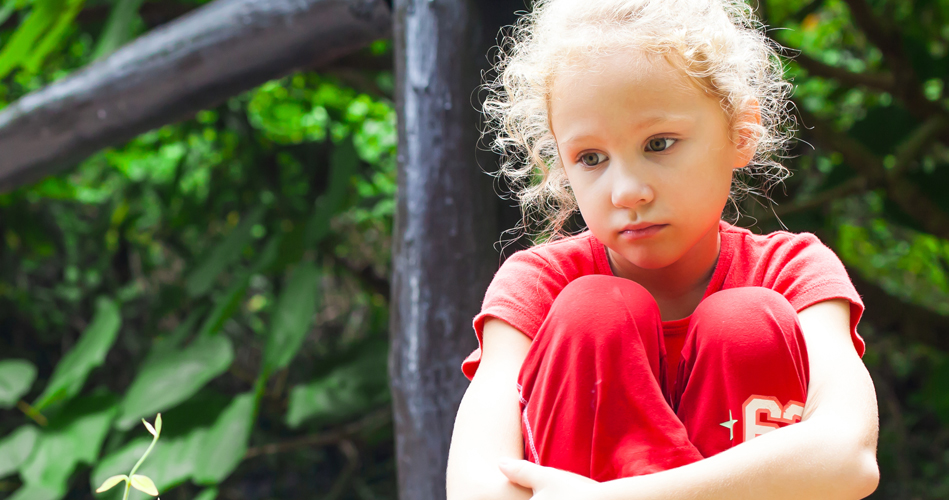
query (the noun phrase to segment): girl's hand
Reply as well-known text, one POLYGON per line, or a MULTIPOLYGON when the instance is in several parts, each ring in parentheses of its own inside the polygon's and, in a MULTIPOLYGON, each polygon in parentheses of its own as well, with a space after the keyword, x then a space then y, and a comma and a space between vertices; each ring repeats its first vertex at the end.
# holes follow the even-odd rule
POLYGON ((566 500, 589 499, 595 498, 593 493, 596 486, 600 483, 580 475, 554 468, 541 466, 524 460, 502 459, 499 463, 499 468, 506 477, 513 483, 533 490, 533 496, 531 500, 566 500))

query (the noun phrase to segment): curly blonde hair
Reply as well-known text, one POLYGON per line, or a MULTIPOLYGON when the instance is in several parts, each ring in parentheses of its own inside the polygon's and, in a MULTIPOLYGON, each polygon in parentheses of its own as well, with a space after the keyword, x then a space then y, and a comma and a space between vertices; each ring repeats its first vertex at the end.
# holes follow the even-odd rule
POLYGON ((482 108, 486 118, 485 137, 492 137, 491 148, 503 156, 499 174, 505 176, 523 211, 522 229, 540 224, 543 237, 561 237, 565 223, 578 208, 559 158, 548 115, 551 85, 555 76, 571 69, 571 61, 615 50, 635 49, 666 58, 669 63, 685 72, 691 82, 719 100, 733 130, 758 142, 753 159, 733 177, 730 198, 737 209, 737 200, 751 193, 767 197, 767 193, 790 174, 776 159, 794 136, 794 120, 789 112, 791 85, 783 79, 784 66, 776 44, 765 35, 763 26, 754 18, 752 8, 741 0, 535 0, 532 12, 524 14, 501 41, 493 77, 482 87, 488 92, 482 108), (761 123, 740 119, 754 102, 760 113, 761 123), (759 179, 757 188, 748 180, 759 179))

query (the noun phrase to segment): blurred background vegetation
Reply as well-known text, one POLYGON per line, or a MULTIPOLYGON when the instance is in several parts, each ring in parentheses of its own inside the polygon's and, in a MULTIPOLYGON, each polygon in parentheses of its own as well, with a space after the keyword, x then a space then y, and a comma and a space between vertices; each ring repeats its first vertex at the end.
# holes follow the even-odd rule
MULTIPOLYGON (((165 425, 161 441, 143 468, 167 499, 383 499, 396 497, 393 438, 386 369, 390 262, 394 206, 396 125, 391 41, 381 39, 363 52, 368 68, 301 72, 264 85, 184 121, 147 132, 124 145, 100 151, 68 171, 0 195, 0 499, 88 499, 104 478, 129 470, 150 439, 138 420, 163 411, 165 425)), ((874 498, 949 498, 949 358, 949 276, 949 101, 945 87, 949 70, 949 0, 761 0, 758 10, 770 33, 797 61, 787 66, 803 122, 800 141, 785 162, 795 175, 774 194, 775 211, 746 199, 739 224, 760 232, 782 228, 816 233, 842 257, 870 308, 859 329, 869 343, 865 360, 876 382, 881 412, 880 461, 883 481, 874 498)), ((0 108, 109 54, 126 42, 205 3, 199 0, 0 0, 0 108)))

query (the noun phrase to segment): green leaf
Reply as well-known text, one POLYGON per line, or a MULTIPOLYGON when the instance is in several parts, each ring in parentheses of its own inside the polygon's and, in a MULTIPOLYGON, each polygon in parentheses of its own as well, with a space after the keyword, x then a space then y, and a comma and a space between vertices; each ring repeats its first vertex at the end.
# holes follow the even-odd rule
POLYGON ((390 400, 387 371, 388 347, 384 342, 370 344, 367 350, 352 362, 336 368, 326 376, 308 384, 295 386, 291 391, 286 419, 287 425, 292 428, 297 428, 305 421, 332 422, 344 420, 386 403, 390 400))
POLYGON ((121 316, 118 306, 110 299, 100 298, 97 303, 97 311, 92 321, 72 350, 63 357, 54 370, 50 383, 34 405, 39 410, 54 402, 71 398, 79 393, 89 373, 104 362, 105 357, 115 340, 121 324, 121 316))
POLYGON ((136 489, 152 496, 158 496, 158 491, 153 481, 147 476, 136 474, 131 477, 130 479, 132 487, 136 489))
POLYGON ((0 53, 0 79, 2 79, 23 62, 29 55, 35 43, 57 19, 63 10, 64 0, 37 0, 31 12, 8 40, 0 53))
POLYGON ((94 61, 110 54, 133 38, 133 25, 143 0, 119 0, 113 7, 105 26, 102 30, 99 41, 91 56, 94 61))
POLYGON ((101 493, 109 490, 121 483, 128 481, 128 476, 124 474, 113 476, 104 481, 100 487, 95 490, 96 493, 101 493))
POLYGON ((173 407, 194 395, 208 382, 225 372, 231 365, 234 355, 231 341, 224 336, 198 337, 191 345, 182 350, 169 352, 153 360, 139 372, 127 391, 121 406, 121 413, 116 425, 122 429, 129 429, 138 423, 140 418, 150 416, 173 407))
POLYGON ((357 170, 359 158, 351 141, 344 141, 336 146, 331 156, 331 168, 327 187, 325 192, 317 199, 313 214, 307 224, 305 240, 309 246, 315 245, 329 234, 331 219, 343 206, 350 183, 350 178, 357 170))
MULTIPOLYGON (((207 433, 206 429, 197 429, 188 434, 174 439, 160 439, 151 453, 138 472, 151 478, 160 491, 169 489, 188 480, 192 476, 207 433)), ((131 469, 147 448, 152 440, 139 437, 115 452, 103 458, 96 466, 90 475, 90 484, 95 485, 117 471, 127 471, 131 469)), ((133 492, 131 498, 144 496, 133 492)))
POLYGON ((13 12, 15 12, 17 8, 17 0, 5 0, 0 7, 0 25, 4 24, 13 12))
POLYGON ((264 373, 271 373, 288 365, 298 351, 310 328, 316 310, 320 283, 320 273, 314 264, 302 263, 296 268, 281 294, 275 307, 271 321, 271 332, 267 340, 264 353, 264 373))
POLYGON ((181 343, 185 340, 195 327, 197 323, 201 318, 206 308, 197 308, 189 313, 186 319, 177 326, 173 331, 166 335, 161 336, 156 339, 142 364, 142 370, 151 363, 159 360, 169 353, 176 352, 181 343))
POLYGON ((26 483, 11 496, 8 500, 59 500, 66 494, 66 486, 64 485, 58 488, 53 488, 40 484, 34 484, 26 483))
POLYGON ((198 333, 198 337, 203 337, 216 335, 220 331, 224 324, 237 310, 245 294, 249 284, 250 276, 250 272, 244 272, 235 279, 234 284, 222 295, 218 297, 211 312, 203 323, 198 333))
POLYGON ((69 421, 61 425, 52 425, 42 432, 32 454, 19 470, 24 483, 40 485, 54 491, 64 489, 75 466, 80 463, 91 464, 95 462, 102 443, 111 425, 116 409, 111 397, 89 397, 77 401, 72 410, 64 409, 64 413, 70 412, 69 421), (89 413, 82 413, 75 409, 86 403, 105 407, 89 413))
POLYGON ((219 417, 207 434, 197 460, 197 465, 193 478, 196 483, 206 485, 215 485, 226 479, 241 461, 246 453, 250 434, 253 426, 255 411, 255 404, 254 393, 245 393, 235 398, 232 402, 219 417))
POLYGON ((207 488, 201 492, 198 496, 196 496, 194 500, 216 500, 217 496, 218 496, 218 492, 217 488, 207 488))
POLYGON ((36 376, 36 369, 34 365, 29 362, 24 360, 16 359, 12 360, 0 361, 0 409, 12 408, 26 392, 28 392, 36 376))
POLYGON ((253 240, 252 230, 254 226, 259 223, 264 214, 264 207, 260 206, 256 208, 244 217, 240 224, 236 227, 215 247, 209 253, 205 258, 191 273, 186 282, 186 288, 190 297, 197 297, 206 294, 212 287, 217 277, 226 269, 234 264, 240 257, 244 247, 253 240))
MULTIPOLYGON (((117 473, 130 471, 139 458, 144 454, 152 440, 143 437, 134 439, 119 449, 107 455, 98 461, 90 475, 90 487, 95 488, 107 479, 117 473)), ((146 473, 152 472, 149 468, 154 461, 154 457, 159 456, 168 441, 159 441, 153 450, 152 454, 141 468, 146 473)))
POLYGON ((33 449, 39 435, 37 428, 31 425, 23 425, 4 438, 0 443, 0 478, 5 477, 17 471, 22 464, 26 461, 33 449))
POLYGON ((32 72, 38 72, 43 62, 50 53, 58 47, 65 36, 69 28, 73 26, 73 21, 76 16, 83 6, 85 0, 68 0, 68 4, 55 21, 44 38, 33 50, 27 59, 23 61, 23 67, 32 72))

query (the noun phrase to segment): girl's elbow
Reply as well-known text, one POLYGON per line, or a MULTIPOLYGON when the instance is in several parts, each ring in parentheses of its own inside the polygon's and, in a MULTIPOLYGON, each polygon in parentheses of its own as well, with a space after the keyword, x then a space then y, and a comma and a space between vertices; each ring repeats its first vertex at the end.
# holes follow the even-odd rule
POLYGON ((856 498, 864 498, 870 495, 877 489, 880 479, 880 473, 875 450, 869 449, 864 449, 859 452, 855 461, 854 482, 856 498))

